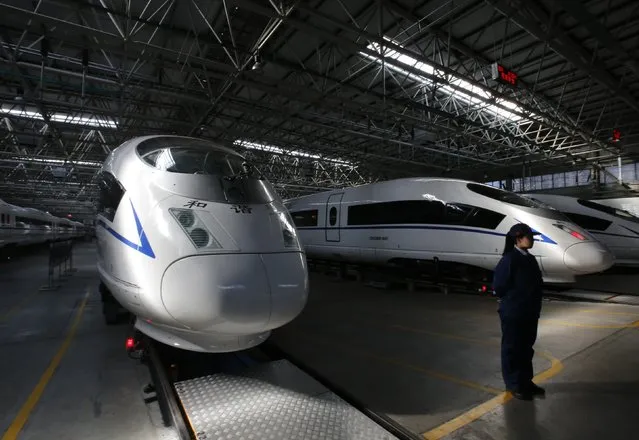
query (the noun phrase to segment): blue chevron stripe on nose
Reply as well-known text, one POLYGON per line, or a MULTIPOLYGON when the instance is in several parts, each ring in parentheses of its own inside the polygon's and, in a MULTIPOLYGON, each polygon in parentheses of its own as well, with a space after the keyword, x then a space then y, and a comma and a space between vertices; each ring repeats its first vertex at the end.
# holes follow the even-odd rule
MULTIPOLYGON (((540 231, 538 231, 534 228, 531 227, 533 233, 541 235, 539 239, 535 238, 532 240, 537 241, 556 245, 557 243, 548 236, 544 234, 540 231)), ((519 223, 523 223, 517 219, 514 219, 519 223)))
POLYGON ((131 201, 131 207, 132 209, 140 243, 139 245, 129 240, 102 221, 98 221, 98 225, 103 227, 117 239, 124 244, 141 253, 155 259, 155 254, 145 233, 138 216, 131 201))

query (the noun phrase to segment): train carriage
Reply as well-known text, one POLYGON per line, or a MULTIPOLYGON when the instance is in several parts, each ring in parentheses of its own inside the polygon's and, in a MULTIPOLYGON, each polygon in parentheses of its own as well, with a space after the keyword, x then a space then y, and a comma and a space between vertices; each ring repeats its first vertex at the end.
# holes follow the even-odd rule
POLYGON ((477 183, 454 179, 436 178, 407 178, 324 192, 287 200, 286 205, 291 214, 308 257, 347 262, 422 268, 435 261, 448 272, 462 276, 480 279, 491 278, 493 269, 501 257, 506 232, 516 223, 524 222, 540 233, 532 253, 537 257, 546 283, 560 283, 573 282, 576 276, 605 270, 613 264, 614 257, 597 239, 558 212, 517 194, 477 183))
POLYGON ((615 257, 615 265, 624 266, 639 266, 639 218, 624 210, 599 203, 595 201, 561 195, 539 194, 521 194, 537 202, 545 204, 561 212, 572 221, 587 231, 609 248, 615 257))

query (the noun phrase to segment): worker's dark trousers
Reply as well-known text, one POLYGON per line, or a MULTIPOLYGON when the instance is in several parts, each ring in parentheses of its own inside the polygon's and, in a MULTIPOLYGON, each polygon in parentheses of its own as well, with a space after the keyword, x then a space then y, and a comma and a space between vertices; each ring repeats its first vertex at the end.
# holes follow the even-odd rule
POLYGON ((501 317, 502 341, 501 348, 502 374, 507 390, 523 392, 533 379, 533 370, 532 361, 534 354, 533 347, 537 337, 538 319, 517 319, 501 317))

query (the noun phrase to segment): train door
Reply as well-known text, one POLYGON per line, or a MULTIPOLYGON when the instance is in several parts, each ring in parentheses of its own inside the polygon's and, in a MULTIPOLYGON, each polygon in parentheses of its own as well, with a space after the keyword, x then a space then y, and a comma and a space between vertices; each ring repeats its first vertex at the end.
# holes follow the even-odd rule
POLYGON ((340 235, 341 201, 344 193, 339 193, 330 195, 326 203, 325 236, 326 241, 335 242, 340 242, 340 235))

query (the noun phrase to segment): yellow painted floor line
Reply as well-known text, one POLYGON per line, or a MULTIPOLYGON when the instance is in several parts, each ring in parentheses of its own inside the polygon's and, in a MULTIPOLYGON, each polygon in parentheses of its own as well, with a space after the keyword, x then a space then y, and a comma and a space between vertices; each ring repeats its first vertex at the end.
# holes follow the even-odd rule
MULTIPOLYGON (((512 395, 508 392, 500 391, 497 396, 475 407, 455 418, 421 435, 428 440, 438 440, 470 423, 496 408, 512 399, 512 395)), ((467 337, 412 328, 399 325, 392 325, 392 329, 424 334, 458 340, 481 345, 499 346, 502 342, 467 337)), ((563 369, 563 365, 560 361, 549 354, 542 351, 538 350, 539 355, 549 360, 551 364, 549 368, 537 375, 534 379, 536 383, 542 382, 556 375, 563 369)))
MULTIPOLYGON (((427 440, 439 440, 478 419, 489 412, 506 403, 513 398, 512 394, 508 392, 503 392, 495 397, 475 407, 455 418, 421 435, 427 440)), ((551 367, 537 375, 533 380, 537 383, 541 383, 555 376, 563 370, 563 365, 560 360, 553 357, 547 353, 539 353, 551 361, 551 367)))
POLYGON ((353 347, 347 344, 336 344, 336 343, 317 336, 305 333, 304 338, 308 340, 313 340, 319 343, 329 345, 333 347, 338 347, 347 352, 374 359, 378 361, 395 365, 421 373, 425 375, 440 379, 473 389, 491 394, 501 394, 503 390, 484 385, 439 372, 434 370, 430 370, 417 365, 406 362, 401 360, 383 356, 368 352, 368 351, 353 347))
POLYGON ((62 345, 54 357, 38 383, 22 407, 11 425, 4 434, 1 440, 16 440, 20 432, 26 423, 30 414, 40 399, 47 385, 51 379, 68 348, 75 334, 83 314, 90 292, 87 291, 80 306, 77 311, 73 322, 62 345))
POLYGON ((588 324, 576 323, 567 321, 550 319, 541 319, 538 323, 542 324, 546 323, 572 327, 586 328, 595 329, 616 329, 633 328, 637 327, 636 322, 626 324, 608 325, 588 324))
POLYGON ((485 386, 475 382, 469 381, 435 371, 426 369, 415 365, 389 358, 385 358, 373 355, 375 357, 383 361, 426 374, 426 375, 434 377, 480 391, 486 392, 490 394, 499 394, 503 393, 503 390, 495 388, 489 386, 485 386))
POLYGON ((639 316, 639 313, 627 312, 620 312, 608 311, 604 309, 603 310, 595 309, 588 309, 584 310, 579 310, 578 313, 588 313, 606 315, 630 316, 639 316))
POLYGON ((498 346, 502 343, 500 339, 496 340, 482 339, 472 338, 446 333, 437 332, 415 328, 408 327, 400 325, 393 325, 389 327, 392 329, 435 336, 464 341, 470 343, 482 345, 498 346))

